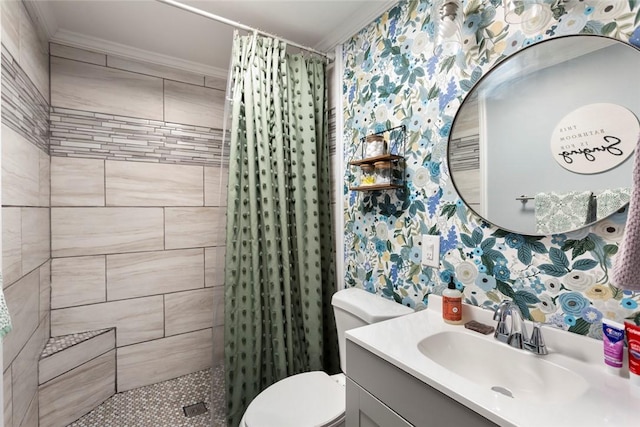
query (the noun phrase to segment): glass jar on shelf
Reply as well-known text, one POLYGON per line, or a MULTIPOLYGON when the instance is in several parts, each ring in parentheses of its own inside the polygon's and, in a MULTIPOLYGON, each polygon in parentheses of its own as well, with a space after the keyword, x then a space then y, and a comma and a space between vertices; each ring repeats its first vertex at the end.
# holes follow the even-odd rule
POLYGON ((380 161, 374 163, 375 177, 375 184, 391 184, 391 168, 392 166, 390 161, 380 161))
POLYGON ((365 147, 364 158, 370 158, 380 156, 385 153, 385 149, 386 143, 383 135, 374 134, 372 135, 368 135, 365 139, 365 147))
POLYGON ((375 169, 374 165, 368 164, 363 164, 359 167, 361 167, 361 175, 360 186, 367 186, 376 184, 376 178, 375 169))

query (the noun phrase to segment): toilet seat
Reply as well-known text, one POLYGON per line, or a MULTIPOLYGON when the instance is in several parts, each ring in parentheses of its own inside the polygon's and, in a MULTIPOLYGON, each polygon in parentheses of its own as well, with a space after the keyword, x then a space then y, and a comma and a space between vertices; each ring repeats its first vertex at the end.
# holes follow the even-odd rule
POLYGON ((321 371, 314 371, 291 376, 275 383, 260 393, 250 404, 243 417, 244 423, 240 426, 247 427, 327 427, 336 425, 343 420, 345 412, 345 388, 325 373, 321 371))

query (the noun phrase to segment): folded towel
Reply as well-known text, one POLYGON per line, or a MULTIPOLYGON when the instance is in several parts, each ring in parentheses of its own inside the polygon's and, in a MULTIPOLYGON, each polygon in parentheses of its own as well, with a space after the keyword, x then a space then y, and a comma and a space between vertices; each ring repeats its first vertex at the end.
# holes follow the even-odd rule
POLYGON ((591 224, 597 220, 597 216, 598 202, 596 198, 592 193, 589 200, 587 212, 587 215, 585 223, 586 225, 591 224))
POLYGON ((610 189, 605 190, 596 195, 597 201, 597 219, 602 219, 607 217, 615 212, 628 203, 630 199, 631 189, 626 187, 622 188, 610 189))
POLYGON ((578 192, 576 191, 563 194, 552 193, 539 193, 535 195, 535 206, 536 228, 538 234, 548 234, 559 233, 577 229, 583 227, 587 218, 592 195, 591 191, 578 192))
POLYGON ((637 153, 640 148, 640 140, 636 148, 633 172, 632 188, 626 225, 622 241, 620 245, 619 250, 615 257, 611 281, 614 286, 627 290, 640 291, 640 155, 637 153))
POLYGON ((3 290, 2 292, 3 287, 2 282, 3 284, 2 276, 0 272, 0 338, 4 337, 8 333, 12 330, 11 320, 7 305, 5 300, 3 290))

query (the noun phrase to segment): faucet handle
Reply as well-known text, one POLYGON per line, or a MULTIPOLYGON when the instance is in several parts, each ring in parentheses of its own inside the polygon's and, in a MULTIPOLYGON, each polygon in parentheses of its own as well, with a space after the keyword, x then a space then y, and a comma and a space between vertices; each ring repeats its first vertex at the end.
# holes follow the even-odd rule
POLYGON ((549 354, 548 353, 543 337, 541 330, 541 323, 535 321, 532 334, 528 343, 529 350, 536 354, 543 355, 549 354))

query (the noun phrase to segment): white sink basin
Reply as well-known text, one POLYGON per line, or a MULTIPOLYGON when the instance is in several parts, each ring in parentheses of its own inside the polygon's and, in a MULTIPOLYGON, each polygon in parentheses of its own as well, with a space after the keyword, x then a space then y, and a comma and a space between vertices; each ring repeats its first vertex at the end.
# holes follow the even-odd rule
MULTIPOLYGON (((442 321, 442 297, 430 294, 428 309, 416 313, 350 330, 346 334, 348 340, 423 382, 426 387, 441 393, 498 425, 505 427, 555 427, 578 426, 627 427, 639 426, 637 410, 640 406, 640 388, 630 384, 628 369, 624 369, 615 376, 603 366, 603 342, 551 327, 543 327, 542 331, 549 355, 539 356, 524 350, 516 349, 496 340, 492 335, 485 335, 466 329, 460 325, 449 325, 442 321)), ((495 325, 492 311, 464 304, 463 321, 475 320, 488 325, 495 325)), ((404 390, 403 385, 390 383, 388 390, 404 390)))
POLYGON ((442 331, 429 336, 418 342, 418 348, 421 353, 442 367, 479 385, 516 399, 534 403, 560 403, 578 399, 588 388, 588 382, 578 374, 553 362, 553 355, 539 356, 524 350, 516 349, 494 339, 492 335, 486 336, 454 331, 442 331))

